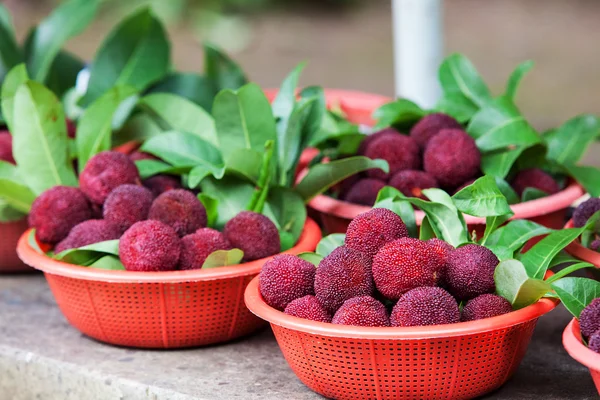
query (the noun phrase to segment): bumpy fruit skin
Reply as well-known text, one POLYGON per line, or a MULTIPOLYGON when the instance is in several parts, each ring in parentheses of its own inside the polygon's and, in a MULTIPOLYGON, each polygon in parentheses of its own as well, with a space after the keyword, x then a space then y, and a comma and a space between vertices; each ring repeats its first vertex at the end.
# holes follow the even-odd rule
POLYGON ((390 210, 381 208, 376 208, 358 215, 350 223, 346 232, 345 243, 346 247, 362 252, 371 258, 387 243, 397 239, 409 236, 407 227, 399 216, 390 210))
POLYGON ((265 262, 259 275, 259 290, 264 300, 268 305, 281 311, 285 310, 288 305, 293 301, 308 295, 314 295, 315 266, 307 261, 303 260, 296 256, 287 254, 280 254, 265 262))
POLYGON ((147 272, 158 271, 170 271, 175 270, 178 264, 181 252, 181 240, 173 228, 159 221, 152 220, 138 222, 131 226, 122 236, 119 243, 119 256, 126 270, 147 272))
POLYGON ((478 175, 480 167, 481 157, 480 153, 473 139, 465 132, 459 129, 443 129, 429 141, 423 155, 424 170, 432 175, 443 188, 455 188, 468 180, 473 178, 478 175))
POLYGON ((365 156, 372 159, 382 159, 387 161, 389 165, 389 174, 379 169, 372 169, 367 171, 367 175, 372 178, 383 180, 387 180, 396 173, 401 170, 416 170, 421 168, 421 159, 419 147, 413 139, 407 136, 401 135, 384 135, 370 142, 365 151, 365 156))
POLYGON ((332 314, 347 300, 354 297, 373 294, 374 286, 371 271, 371 259, 361 252, 349 248, 344 245, 335 249, 321 261, 317 269, 314 285, 314 289, 316 297, 327 310, 332 314))
POLYGON ((434 252, 438 255, 439 259, 439 263, 443 266, 440 271, 440 280, 439 282, 441 286, 445 285, 446 264, 449 256, 455 249, 452 245, 440 239, 436 238, 433 238, 426 241, 427 244, 431 246, 434 252))
POLYGON ((370 296, 360 296, 346 300, 333 317, 332 322, 334 324, 373 327, 385 327, 390 326, 390 323, 386 308, 382 303, 370 296))
POLYGON ((314 295, 307 295, 292 301, 285 307, 284 313, 289 315, 314 321, 329 323, 332 318, 328 311, 323 307, 314 295))
POLYGON ((0 131, 0 160, 8 162, 15 165, 15 162, 12 151, 12 138, 11 134, 7 131, 0 131))
POLYGON ((598 330, 591 335, 588 341, 588 347, 593 351, 597 353, 600 353, 600 330, 598 330))
POLYGON ((280 252, 281 246, 279 233, 274 223, 267 217, 261 214, 248 211, 243 211, 226 223, 223 233, 234 248, 241 249, 244 253, 244 261, 251 261, 271 256, 280 252))
POLYGON ((372 206, 374 205, 378 194, 381 189, 386 186, 385 182, 377 179, 369 178, 365 178, 358 181, 348 190, 343 199, 348 202, 368 206, 372 206))
POLYGON ((443 129, 462 129, 462 125, 452 117, 441 113, 435 113, 423 117, 418 123, 414 125, 410 132, 410 136, 414 139, 421 149, 425 149, 429 141, 443 129))
POLYGON ((150 208, 148 219, 157 220, 162 222, 172 227, 180 237, 190 234, 203 227, 206 227, 207 221, 207 215, 204 206, 192 192, 182 189, 178 189, 164 192, 154 200, 150 208))
POLYGON ((157 160, 159 159, 151 154, 137 150, 129 154, 129 158, 133 161, 146 160, 157 160))
POLYGON ((591 198, 581 203, 575 210, 572 217, 574 227, 581 227, 585 226, 589 218, 598 211, 600 211, 600 198, 591 198))
POLYGON ((366 150, 370 144, 375 140, 382 137, 386 136, 390 136, 394 137, 401 134, 393 128, 386 128, 384 129, 366 136, 359 146, 356 154, 365 156, 366 150))
POLYGON ((110 193, 116 188, 121 185, 138 183, 140 178, 137 168, 132 160, 125 155, 114 151, 106 151, 98 154, 90 159, 81 173, 79 179, 80 187, 84 194, 94 203, 102 205, 110 193))
POLYGON ((54 252, 59 253, 63 251, 105 241, 119 239, 122 232, 118 227, 105 220, 87 220, 73 227, 68 236, 56 245, 54 252))
POLYGON ((600 298, 598 298, 593 300, 590 304, 583 309, 579 317, 579 320, 581 332, 584 338, 589 338, 592 334, 600 329, 600 298))
POLYGON ((391 325, 399 327, 422 326, 457 323, 460 319, 460 311, 457 303, 450 293, 439 287, 421 287, 413 289, 402 296, 393 309, 390 318, 391 325))
POLYGON ((111 192, 107 198, 103 206, 103 215, 104 219, 115 225, 123 232, 136 222, 147 219, 150 208, 154 199, 154 197, 148 189, 140 186, 130 184, 126 184, 118 187, 111 192))
POLYGON ((51 244, 56 244, 66 237, 74 226, 92 217, 92 211, 89 203, 85 195, 77 188, 62 186, 56 186, 39 195, 32 205, 28 219, 29 226, 36 229, 36 236, 40 241, 51 244))
POLYGON ((589 246, 590 249, 596 251, 600 251, 600 240, 596 239, 592 241, 589 246))
POLYGON ((557 182, 549 174, 538 168, 533 168, 520 171, 512 180, 512 186, 520 197, 527 187, 538 189, 550 195, 558 192, 560 188, 557 182))
POLYGON ((180 260, 179 268, 183 270, 197 269, 201 269, 207 257, 212 253, 219 250, 229 250, 232 248, 230 244, 221 232, 215 230, 210 228, 201 228, 194 233, 187 235, 182 238, 182 250, 180 260))
POLYGON ((468 301, 462 310, 461 321, 465 322, 489 318, 505 314, 513 311, 512 305, 503 297, 493 294, 483 294, 468 301))
POLYGON ((163 193, 169 191, 169 190, 180 189, 182 188, 181 184, 179 180, 171 176, 167 175, 157 175, 144 180, 143 180, 142 184, 152 192, 155 197, 157 197, 163 193))
POLYGON ((372 271, 375 285, 379 292, 388 299, 395 300, 400 299, 403 294, 417 287, 432 286, 437 286, 440 281, 444 266, 438 255, 428 243, 417 239, 409 238, 401 238, 383 246, 373 259, 372 271))
POLYGON ((448 289, 458 300, 468 300, 483 294, 495 292, 494 272, 499 261, 492 251, 482 246, 474 244, 468 244, 455 250, 449 255, 446 266, 445 282, 448 289))
POLYGON ((408 197, 415 197, 423 199, 426 199, 422 192, 423 189, 436 188, 439 186, 437 180, 427 172, 414 170, 402 170, 393 175, 390 180, 389 185, 395 188, 408 197))

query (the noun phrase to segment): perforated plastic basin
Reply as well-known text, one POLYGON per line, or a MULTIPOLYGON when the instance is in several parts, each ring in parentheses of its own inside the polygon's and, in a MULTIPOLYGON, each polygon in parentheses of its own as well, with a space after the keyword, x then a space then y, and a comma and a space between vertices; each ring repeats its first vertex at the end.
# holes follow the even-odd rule
MULTIPOLYGON (((150 348, 177 348, 199 346, 223 342, 247 335, 263 326, 264 322, 249 312, 243 301, 243 294, 247 284, 259 273, 265 259, 228 267, 170 272, 140 272, 99 270, 60 262, 37 252, 28 243, 28 230, 19 240, 17 251, 22 260, 29 265, 44 272, 57 303, 67 320, 75 327, 88 336, 107 343, 129 347, 150 348)), ((314 221, 308 219, 297 245, 285 252, 295 254, 314 250, 321 237, 320 230, 314 221)))
POLYGON ((483 320, 448 325, 402 328, 374 328, 347 326, 316 322, 287 315, 267 305, 263 300, 258 289, 258 277, 247 286, 245 297, 246 303, 251 312, 270 323, 283 355, 299 379, 312 390, 326 397, 340 400, 395 399, 464 399, 477 397, 494 390, 504 384, 516 370, 525 354, 538 318, 558 305, 556 300, 543 299, 525 308, 500 316, 483 320))
POLYGON ((580 331, 579 323, 575 317, 565 329, 563 333, 563 344, 569 355, 580 363, 589 368, 593 380, 600 395, 600 354, 593 351, 583 344, 580 331))
POLYGON ((0 274, 7 273, 33 272, 34 270, 29 267, 20 260, 15 251, 19 238, 28 227, 27 218, 21 220, 10 222, 4 222, 0 223, 0 274))

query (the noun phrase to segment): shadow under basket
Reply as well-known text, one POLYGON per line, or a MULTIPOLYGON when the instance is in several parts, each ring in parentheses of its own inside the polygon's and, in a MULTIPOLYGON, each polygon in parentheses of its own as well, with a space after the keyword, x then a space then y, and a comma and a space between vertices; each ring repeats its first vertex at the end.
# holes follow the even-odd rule
POLYGON ((588 368, 590 372, 598 393, 600 394, 600 354, 593 351, 583 344, 578 320, 574 318, 565 329, 563 333, 563 343, 564 347, 570 356, 574 359, 588 368))
POLYGON ((477 397, 501 387, 516 370, 525 354, 538 318, 556 307, 558 300, 543 299, 525 308, 497 317, 476 321, 445 325, 401 328, 391 327, 357 327, 316 322, 287 315, 267 305, 259 294, 257 277, 248 286, 245 296, 246 304, 251 312, 270 323, 283 355, 298 378, 312 390, 326 397, 342 400, 378 399, 463 399, 477 397))
MULTIPOLYGON (((22 260, 33 267, 43 271, 58 305, 67 320, 84 334, 100 341, 115 345, 139 348, 168 349, 201 346, 225 342, 250 334, 264 326, 264 322, 249 312, 244 304, 243 294, 247 285, 260 271, 267 258, 233 266, 183 271, 153 272, 107 271, 64 263, 37 252, 28 242, 29 230, 20 237, 17 251, 22 260)), ((315 221, 307 220, 298 244, 284 253, 296 254, 314 250, 321 237, 320 231, 315 221)))
POLYGON ((4 222, 0 223, 0 274, 11 273, 18 273, 33 272, 36 271, 23 263, 18 256, 15 250, 20 237, 28 228, 27 218, 11 222, 4 222))

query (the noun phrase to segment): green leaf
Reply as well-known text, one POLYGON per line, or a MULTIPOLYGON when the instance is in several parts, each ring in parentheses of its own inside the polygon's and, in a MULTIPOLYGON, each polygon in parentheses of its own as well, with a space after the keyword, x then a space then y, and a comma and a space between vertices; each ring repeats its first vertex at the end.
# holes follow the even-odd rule
POLYGON ((102 151, 107 151, 111 149, 112 145, 111 141, 112 123, 114 116, 120 104, 128 98, 136 93, 136 88, 125 86, 116 86, 108 91, 94 102, 86 109, 77 126, 77 134, 75 139, 77 144, 78 162, 79 170, 82 171, 90 158, 102 151))
POLYGON ((305 252, 298 254, 298 257, 313 264, 317 268, 324 257, 318 254, 311 252, 305 252))
POLYGON ((479 109, 479 107, 466 98, 461 95, 463 94, 453 94, 445 93, 435 106, 435 111, 443 113, 451 116, 461 123, 466 123, 476 114, 479 109))
POLYGON ((3 83, 0 97, 3 116, 8 126, 10 131, 14 130, 13 124, 14 110, 14 98, 21 85, 29 80, 25 64, 19 64, 8 73, 3 83))
POLYGON ((488 239, 493 232, 497 230, 498 227, 510 219, 513 214, 511 211, 511 213, 502 215, 494 216, 488 216, 486 219, 486 225, 483 237, 481 241, 481 245, 485 245, 488 239))
POLYGON ((501 228, 502 232, 496 244, 499 247, 506 248, 512 252, 516 251, 526 244, 529 240, 535 237, 548 234, 553 232, 553 230, 531 221, 525 220, 515 220, 508 223, 505 227, 501 228))
POLYGON ((135 161, 136 166, 142 179, 146 179, 152 176, 160 174, 170 174, 179 175, 187 173, 191 170, 192 167, 174 167, 161 161, 155 160, 144 159, 135 161))
POLYGON ((323 258, 327 256, 334 250, 339 247, 344 245, 345 239, 345 234, 338 233, 328 235, 321 239, 316 248, 316 253, 323 258))
POLYGON ((506 198, 509 204, 516 204, 520 202, 520 200, 517 194, 511 186, 504 179, 497 177, 495 179, 496 185, 497 185, 499 189, 506 198))
POLYGON ((497 294, 505 298, 512 304, 514 309, 520 309, 529 305, 533 304, 543 297, 550 289, 550 285, 541 279, 534 279, 529 277, 523 264, 517 260, 507 260, 499 263, 495 270, 494 277, 497 294))
POLYGON ((516 97, 516 93, 521 81, 526 74, 531 70, 534 65, 534 62, 530 60, 520 63, 511 74, 507 83, 506 91, 504 95, 512 100, 516 97))
POLYGON ((501 149, 485 153, 481 155, 481 169, 484 174, 494 176, 494 177, 504 179, 509 173, 514 164, 526 148, 525 146, 520 146, 513 149, 501 149))
POLYGON ((335 184, 352 175, 369 169, 378 168, 385 172, 389 172, 389 167, 386 161, 378 159, 372 160, 366 157, 358 156, 337 160, 327 163, 318 164, 310 168, 306 176, 296 185, 295 190, 301 195, 305 202, 308 201, 318 194, 322 193, 335 184))
POLYGON ((288 123, 296 104, 297 87, 298 85, 299 77, 307 63, 303 62, 296 66, 284 80, 272 104, 273 115, 277 120, 277 136, 280 138, 285 135, 288 127, 288 123))
POLYGON ((11 70, 13 67, 22 62, 22 56, 15 38, 14 28, 11 16, 5 5, 0 4, 0 83, 3 80, 7 72, 11 70))
POLYGON ((560 279, 561 279, 570 274, 581 269, 588 268, 596 268, 593 264, 586 262, 579 262, 568 266, 557 272, 546 280, 548 283, 552 283, 560 279))
POLYGON ((187 133, 174 131, 170 131, 151 138, 144 143, 140 149, 153 155, 176 167, 193 167, 202 165, 212 171, 220 171, 223 165, 219 150, 209 143, 195 135, 187 133))
POLYGON ((572 177, 580 184, 584 187, 587 192, 593 197, 600 197, 600 169, 596 167, 581 166, 577 166, 572 164, 565 164, 564 166, 570 175, 572 177))
POLYGON ((60 103, 53 93, 37 82, 29 81, 21 86, 18 90, 14 100, 13 149, 15 159, 22 175, 23 180, 37 195, 56 185, 77 186, 77 180, 69 156, 65 117, 60 103))
POLYGON ((220 148, 226 161, 227 161, 234 151, 241 148, 251 149, 262 152, 266 142, 270 140, 276 141, 276 128, 270 105, 261 88, 255 84, 247 84, 236 92, 229 90, 224 90, 217 95, 213 106, 213 115, 215 119, 220 148))
POLYGON ((221 230, 227 222, 238 214, 246 209, 246 205, 254 190, 254 186, 247 182, 230 176, 226 176, 219 180, 211 177, 202 180, 201 185, 202 193, 211 197, 217 201, 217 219, 214 225, 216 229, 221 230))
POLYGON ((419 239, 422 240, 428 240, 436 237, 436 235, 427 216, 425 216, 422 221, 419 232, 419 239))
POLYGON ((589 146, 600 134, 600 119, 594 115, 584 114, 571 119, 566 122, 554 131, 552 135, 544 135, 548 147, 547 158, 555 161, 561 164, 573 164, 579 161, 589 146))
POLYGON ((165 75, 170 67, 170 45, 163 27, 159 20, 153 16, 149 9, 143 9, 121 22, 108 36, 99 49, 91 65, 89 83, 87 92, 81 101, 84 106, 89 105, 112 87, 117 85, 122 86, 127 85, 142 91, 165 75))
MULTIPOLYGON (((308 101, 313 100, 311 110, 303 126, 301 148, 303 149, 307 147, 317 135, 321 129, 325 117, 328 113, 325 93, 322 87, 316 86, 310 86, 301 90, 300 95, 301 101, 304 100, 308 101)), ((343 118, 342 117, 343 123, 335 125, 342 125, 356 127, 343 118)))
POLYGON ((108 255, 118 256, 119 240, 110 240, 106 241, 100 242, 74 249, 70 249, 54 255, 54 258, 72 264, 84 266, 88 266, 105 256, 108 255))
MULTIPOLYGON (((280 233, 289 233, 292 246, 296 244, 303 230, 306 220, 307 215, 306 211, 306 207, 301 197, 295 192, 288 188, 276 187, 270 189, 267 202, 275 220, 280 229, 280 233)), ((283 251, 288 250, 285 247, 283 251)))
POLYGON ((124 266, 121 262, 119 258, 114 256, 104 256, 99 259, 88 266, 91 268, 106 270, 126 270, 124 266))
POLYGON ((198 198, 203 204, 207 214, 207 225, 213 228, 217 220, 218 214, 218 200, 215 198, 205 193, 198 194, 198 198))
POLYGON ((206 111, 196 104, 184 98, 177 95, 165 93, 156 93, 144 97, 140 100, 140 104, 157 117, 166 125, 166 130, 175 130, 183 132, 195 134, 204 140, 218 147, 218 144, 215 123, 212 117, 206 111))
POLYGON ((0 197, 0 222, 12 222, 20 220, 26 218, 27 214, 20 211, 9 205, 4 199, 0 197))
POLYGON ((79 58, 72 54, 65 51, 62 51, 58 53, 51 66, 46 79, 46 85, 60 98, 72 88, 75 86, 78 74, 85 67, 85 63, 79 58))
POLYGON ((388 186, 380 190, 373 208, 383 208, 391 210, 399 216, 405 224, 408 230, 409 236, 414 238, 418 237, 418 229, 416 223, 414 210, 412 206, 408 201, 397 198, 397 190, 388 186))
POLYGON ((466 214, 481 217, 485 217, 500 216, 510 214, 511 210, 506 198, 497 186, 494 178, 490 176, 483 176, 470 185, 464 188, 451 197, 458 209, 466 214))
POLYGON ((211 110, 215 94, 207 78, 195 73, 188 73, 174 72, 163 79, 150 88, 148 93, 171 93, 185 98, 197 104, 205 110, 211 110))
POLYGON ((375 110, 373 113, 373 117, 377 122, 375 129, 379 129, 392 126, 402 130, 408 128, 417 122, 426 115, 429 113, 413 102, 402 98, 383 105, 375 110))
POLYGON ((574 228, 572 229, 565 229, 560 231, 556 231, 551 233, 536 244, 524 254, 521 260, 524 265, 529 276, 541 280, 544 276, 552 259, 557 254, 580 235, 584 228, 574 228))
POLYGON ((208 43, 204 43, 204 71, 215 94, 224 89, 238 89, 247 83, 247 79, 242 70, 235 62, 213 44, 208 43))
POLYGON ((600 296, 600 282, 587 278, 571 277, 567 277, 554 282, 551 286, 553 290, 555 290, 566 309, 578 319, 584 308, 588 306, 592 301, 600 296))
POLYGON ((477 147, 484 152, 496 150, 504 148, 513 149, 519 146, 528 147, 540 143, 541 139, 537 133, 521 114, 517 108, 509 99, 501 97, 496 99, 481 109, 478 113, 474 115, 467 128, 467 132, 476 140, 477 147))
POLYGON ((29 44, 29 48, 27 65, 33 79, 40 82, 44 82, 54 60, 67 40, 81 33, 89 24, 94 18, 100 2, 99 0, 69 0, 64 2, 58 7, 43 21, 37 26, 29 44))
POLYGON ((26 186, 14 180, 0 176, 0 198, 7 204, 16 210, 25 213, 29 213, 32 204, 36 197, 36 195, 26 186))
POLYGON ((188 178, 188 183, 189 187, 193 189, 199 186, 201 181, 208 176, 213 176, 217 179, 221 179, 224 175, 226 169, 222 166, 206 165, 200 165, 193 168, 190 172, 188 178))
POLYGON ((29 234, 28 237, 28 243, 37 253, 46 255, 45 254, 45 253, 40 247, 35 234, 35 229, 31 229, 29 234))
MULTIPOLYGON (((235 149, 229 156, 225 165, 228 172, 232 172, 236 174, 244 177, 253 183, 257 184, 263 161, 263 156, 262 152, 250 149, 235 149)), ((275 174, 277 166, 273 162, 273 174, 275 174)))
POLYGON ((547 195, 549 194, 545 192, 536 188, 531 187, 527 187, 523 192, 522 197, 522 202, 525 202, 534 200, 549 196, 547 195))
POLYGON ((206 259, 203 264, 201 268, 204 269, 208 269, 220 267, 227 266, 237 265, 241 263, 244 254, 242 250, 238 249, 232 249, 230 250, 218 250, 210 254, 206 259))
POLYGON ((150 115, 143 113, 139 113, 133 115, 124 125, 122 128, 113 135, 113 141, 114 145, 120 145, 131 141, 142 142, 157 135, 162 134, 162 130, 150 115))
POLYGON ((482 107, 488 103, 492 98, 488 88, 474 66, 465 56, 456 53, 447 57, 442 63, 439 69, 439 80, 444 93, 450 95, 458 97, 459 96, 469 101, 475 106, 482 107))

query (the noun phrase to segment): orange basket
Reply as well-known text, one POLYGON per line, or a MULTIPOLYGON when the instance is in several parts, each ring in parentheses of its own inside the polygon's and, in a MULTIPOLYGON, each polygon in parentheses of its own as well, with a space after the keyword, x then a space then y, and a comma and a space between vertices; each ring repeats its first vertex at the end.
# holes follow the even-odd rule
MULTIPOLYGON (((209 269, 162 272, 107 271, 69 264, 55 260, 34 250, 28 242, 29 230, 20 237, 17 249, 18 254, 25 263, 44 272, 59 307, 69 322, 83 333, 93 338, 110 344, 141 348, 178 348, 199 346, 224 342, 250 334, 263 326, 264 322, 249 312, 243 301, 243 294, 247 284, 257 275, 266 259, 259 260, 239 265, 209 269)), ((315 221, 307 220, 297 245, 285 252, 293 254, 314 250, 321 237, 320 231, 315 221)))
POLYGON ((597 389, 600 395, 600 354, 596 353, 583 344, 578 320, 574 318, 565 329, 563 333, 563 345, 571 357, 588 368, 597 389))
POLYGON ((377 399, 461 399, 477 397, 496 389, 505 383, 516 370, 525 354, 538 318, 556 307, 558 300, 544 299, 523 309, 496 317, 477 321, 435 326, 400 328, 375 328, 338 325, 307 320, 287 315, 267 305, 259 293, 257 277, 246 288, 245 301, 250 311, 269 322, 285 358, 299 379, 312 390, 326 397, 340 400, 377 399))
POLYGON ((28 228, 27 218, 12 222, 6 222, 0 223, 0 274, 9 273, 33 272, 34 270, 23 263, 19 258, 15 250, 20 237, 28 228))

